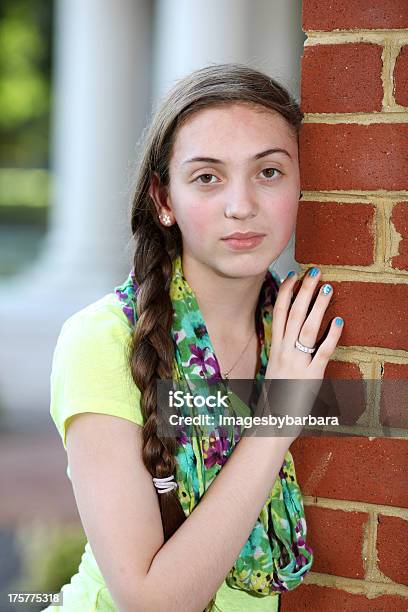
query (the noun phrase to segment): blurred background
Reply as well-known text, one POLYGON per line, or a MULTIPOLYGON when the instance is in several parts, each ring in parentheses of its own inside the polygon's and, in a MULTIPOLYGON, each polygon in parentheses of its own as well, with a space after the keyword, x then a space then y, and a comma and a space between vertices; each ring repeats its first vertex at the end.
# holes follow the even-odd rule
MULTIPOLYGON (((14 610, 4 595, 9 592, 56 591, 76 572, 85 541, 70 483, 66 475, 66 454, 49 413, 49 381, 53 350, 62 323, 72 313, 109 292, 126 277, 131 264, 132 248, 129 220, 130 198, 140 135, 157 103, 178 78, 207 64, 234 61, 258 68, 281 82, 299 100, 300 62, 305 36, 301 28, 301 0, 137 0, 0 0, 0 612, 14 610)), ((285 253, 276 261, 275 268, 283 277, 289 269, 299 269, 294 259, 294 235, 285 253)), ((44 606, 24 606, 35 611, 44 606)))

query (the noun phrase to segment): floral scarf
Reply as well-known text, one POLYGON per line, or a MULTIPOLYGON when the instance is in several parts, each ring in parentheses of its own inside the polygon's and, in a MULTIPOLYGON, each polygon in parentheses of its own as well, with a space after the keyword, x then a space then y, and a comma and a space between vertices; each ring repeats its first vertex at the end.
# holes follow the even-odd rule
MULTIPOLYGON (((260 596, 271 595, 296 588, 310 569, 313 561, 313 551, 306 543, 306 523, 301 493, 297 483, 293 459, 288 450, 273 487, 250 535, 226 578, 227 585, 260 596)), ((209 382, 222 379, 218 362, 194 293, 183 275, 181 255, 173 259, 173 273, 170 288, 170 295, 173 307, 172 337, 174 342, 175 356, 173 367, 173 379, 189 383, 198 377, 209 382)), ((238 430, 228 437, 225 427, 214 427, 208 436, 187 436, 183 430, 177 438, 177 445, 175 479, 179 485, 176 490, 186 517, 190 514, 232 453, 234 447, 241 437, 238 430)), ((268 269, 260 294, 257 311, 257 331, 261 346, 261 365, 255 381, 262 381, 267 367, 271 338, 272 311, 280 282, 279 275, 268 269)), ((126 281, 114 289, 131 326, 137 321, 136 300, 138 286, 132 269, 126 281)))

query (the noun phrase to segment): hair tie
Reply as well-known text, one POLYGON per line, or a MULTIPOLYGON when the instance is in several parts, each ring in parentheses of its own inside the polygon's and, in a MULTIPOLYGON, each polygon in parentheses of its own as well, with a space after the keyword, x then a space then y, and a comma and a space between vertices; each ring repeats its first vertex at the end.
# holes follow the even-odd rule
POLYGON ((157 478, 153 477, 153 482, 156 488, 160 494, 169 492, 174 489, 179 485, 175 482, 169 482, 173 480, 174 480, 174 475, 171 475, 171 476, 163 478, 157 478))

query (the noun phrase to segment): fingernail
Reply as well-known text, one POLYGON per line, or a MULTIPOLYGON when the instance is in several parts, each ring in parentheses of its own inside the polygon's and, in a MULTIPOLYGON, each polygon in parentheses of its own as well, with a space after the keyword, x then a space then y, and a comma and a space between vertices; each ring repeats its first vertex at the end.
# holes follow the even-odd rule
POLYGON ((309 272, 309 276, 313 277, 317 276, 317 275, 319 272, 319 268, 315 267, 313 267, 309 272))
POLYGON ((295 271, 292 270, 288 272, 287 277, 288 278, 293 277, 295 275, 295 271))
POLYGON ((341 326, 343 323, 343 319, 340 317, 336 317, 335 321, 336 325, 341 326))
POLYGON ((324 295, 328 295, 331 291, 332 290, 332 286, 329 284, 325 284, 322 288, 322 292, 324 295))

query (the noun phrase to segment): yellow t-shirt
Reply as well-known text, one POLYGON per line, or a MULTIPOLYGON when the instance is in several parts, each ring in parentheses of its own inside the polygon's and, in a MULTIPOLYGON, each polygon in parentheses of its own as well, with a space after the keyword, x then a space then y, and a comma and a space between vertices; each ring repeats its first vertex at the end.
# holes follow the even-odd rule
MULTIPOLYGON (((109 293, 69 317, 62 326, 54 352, 51 376, 51 395, 50 412, 66 451, 66 431, 68 421, 73 415, 86 412, 103 413, 127 419, 141 426, 143 422, 140 406, 140 393, 131 376, 125 353, 125 346, 130 337, 131 329, 129 322, 115 293, 109 293)), ((69 583, 62 587, 63 606, 50 606, 42 611, 54 612, 61 610, 68 612, 113 612, 117 611, 89 543, 87 541, 78 570, 69 583)), ((274 595, 260 598, 243 591, 230 588, 225 581, 217 592, 216 603, 220 612, 273 612, 278 610, 279 595, 274 595)), ((66 472, 70 479, 69 465, 66 472)))

